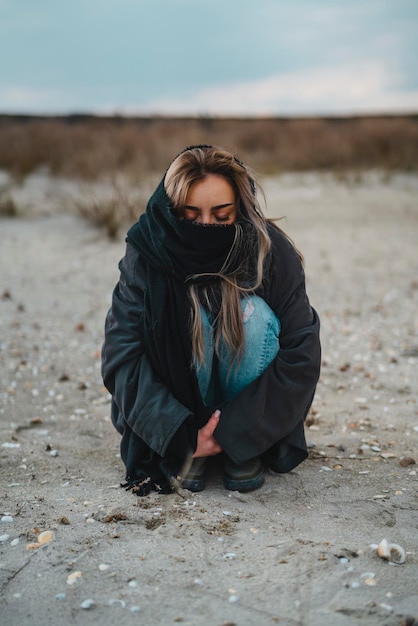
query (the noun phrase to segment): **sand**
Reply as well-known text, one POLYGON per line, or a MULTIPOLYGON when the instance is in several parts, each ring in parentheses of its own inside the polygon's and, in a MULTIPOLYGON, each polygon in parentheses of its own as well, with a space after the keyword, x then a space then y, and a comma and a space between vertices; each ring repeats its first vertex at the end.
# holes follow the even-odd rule
POLYGON ((115 243, 72 211, 70 182, 49 180, 46 175, 30 178, 19 192, 20 216, 0 219, 0 500, 0 620, 9 626, 79 624, 220 625, 401 626, 408 615, 418 617, 417 449, 418 281, 418 176, 397 174, 389 177, 373 172, 340 180, 328 175, 292 174, 264 180, 270 215, 287 217, 281 223, 305 255, 308 293, 322 320, 323 367, 307 430, 310 458, 289 475, 268 474, 261 490, 246 494, 225 491, 220 470, 215 466, 203 493, 138 498, 120 488, 125 471, 118 453, 120 439, 109 420, 110 400, 100 378, 100 355, 104 319, 118 274, 117 263, 124 251, 123 233, 115 243), (376 547, 384 539, 402 545, 407 557, 402 565, 379 558, 376 547), (40 532, 49 531, 43 538, 52 540, 37 546, 40 532))

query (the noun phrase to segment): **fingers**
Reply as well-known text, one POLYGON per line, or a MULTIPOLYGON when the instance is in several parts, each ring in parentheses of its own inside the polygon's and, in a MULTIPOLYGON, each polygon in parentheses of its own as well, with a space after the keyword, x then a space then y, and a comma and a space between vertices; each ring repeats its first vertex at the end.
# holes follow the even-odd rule
POLYGON ((208 421, 202 429, 207 436, 212 436, 214 431, 216 428, 219 422, 220 416, 220 411, 216 410, 211 416, 208 421))

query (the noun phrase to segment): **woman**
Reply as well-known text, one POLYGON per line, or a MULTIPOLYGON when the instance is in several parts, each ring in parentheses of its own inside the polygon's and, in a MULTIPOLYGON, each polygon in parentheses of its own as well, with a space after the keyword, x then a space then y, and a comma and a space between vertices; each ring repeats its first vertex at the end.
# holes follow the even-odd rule
POLYGON ((121 455, 126 467, 126 488, 142 496, 154 490, 169 494, 179 484, 195 492, 205 488, 207 458, 221 455, 226 489, 250 491, 264 484, 264 468, 287 473, 307 457, 303 423, 312 401, 320 369, 319 321, 307 298, 301 257, 284 233, 264 217, 257 201, 255 179, 244 164, 224 149, 204 145, 187 148, 175 158, 150 200, 145 213, 128 232, 126 253, 119 266, 120 276, 106 321, 102 361, 103 380, 112 397, 112 421, 122 436, 121 455))

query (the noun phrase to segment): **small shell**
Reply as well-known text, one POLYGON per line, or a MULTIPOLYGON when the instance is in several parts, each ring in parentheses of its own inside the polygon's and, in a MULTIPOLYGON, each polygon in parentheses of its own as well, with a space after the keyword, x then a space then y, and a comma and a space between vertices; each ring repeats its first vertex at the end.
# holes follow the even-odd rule
POLYGON ((398 544, 393 543, 389 543, 385 538, 379 544, 377 548, 377 552, 378 556, 389 561, 397 564, 401 564, 405 562, 406 555, 404 549, 398 544))
POLYGON ((92 608, 95 608, 96 604, 94 600, 92 599, 87 599, 83 601, 80 606, 83 609, 88 610, 92 608))
POLYGON ((38 535, 37 539, 38 543, 42 545, 49 542, 53 540, 53 533, 50 531, 43 531, 38 535))
POLYGON ((75 571, 71 573, 70 573, 67 578, 67 584, 72 585, 76 583, 82 576, 82 572, 80 571, 75 571))

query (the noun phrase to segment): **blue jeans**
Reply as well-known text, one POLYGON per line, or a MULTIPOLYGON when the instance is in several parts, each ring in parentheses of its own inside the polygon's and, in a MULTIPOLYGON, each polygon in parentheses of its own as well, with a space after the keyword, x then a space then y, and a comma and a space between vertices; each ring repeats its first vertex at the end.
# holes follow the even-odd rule
POLYGON ((214 407, 225 401, 230 400, 262 374, 267 367, 275 358, 279 350, 280 321, 263 299, 256 295, 252 295, 241 300, 243 315, 245 342, 243 354, 241 360, 233 363, 231 368, 232 354, 222 342, 219 349, 219 357, 215 353, 214 347, 215 341, 215 333, 207 311, 201 306, 204 343, 205 361, 200 365, 196 366, 199 387, 203 401, 207 406, 214 407))

